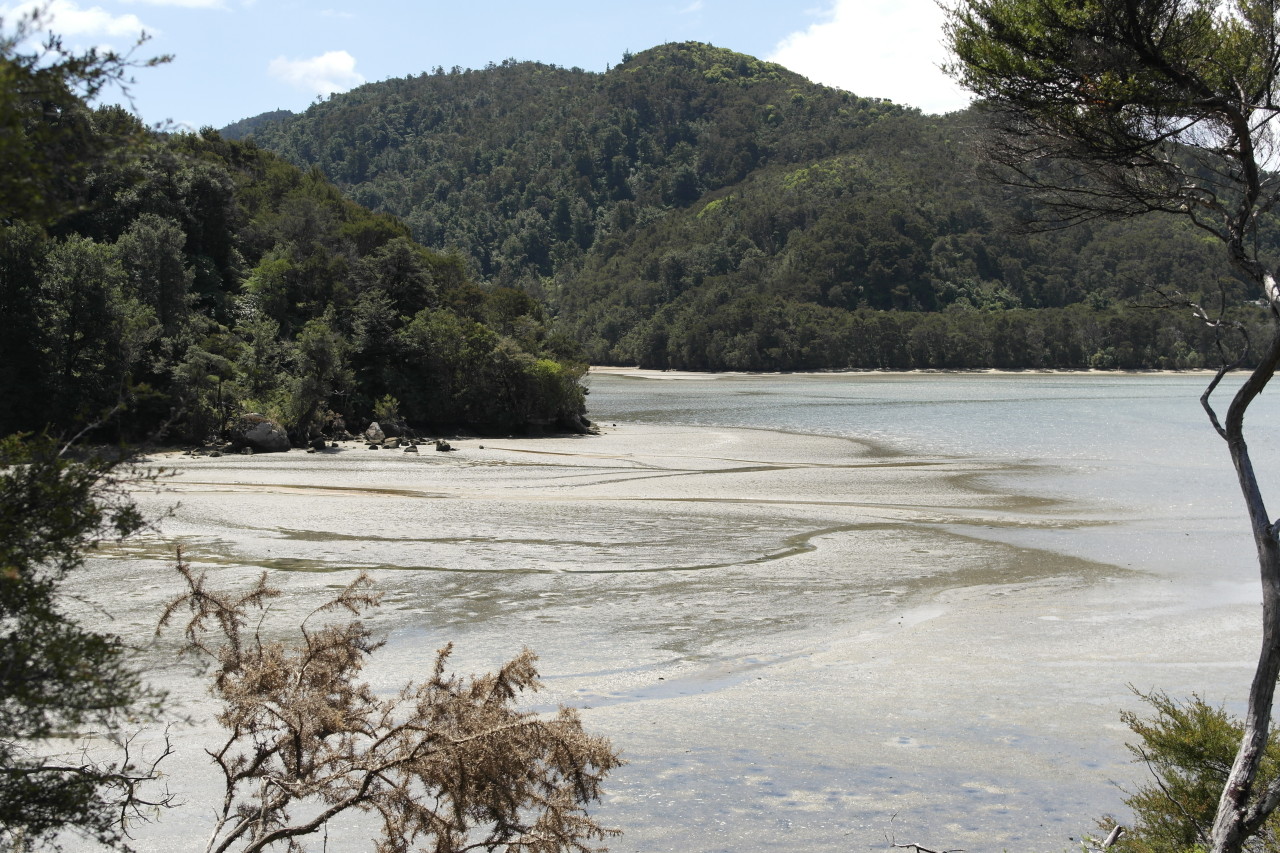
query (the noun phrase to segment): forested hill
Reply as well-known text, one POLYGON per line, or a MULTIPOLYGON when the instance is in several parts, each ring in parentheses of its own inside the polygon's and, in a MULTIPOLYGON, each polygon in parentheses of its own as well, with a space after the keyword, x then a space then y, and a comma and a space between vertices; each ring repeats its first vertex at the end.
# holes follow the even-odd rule
POLYGON ((317 166, 357 203, 399 216, 426 246, 459 252, 486 284, 516 288, 540 300, 594 362, 702 369, 800 369, 854 367, 1191 367, 1214 357, 1211 336, 1187 315, 1128 307, 1158 289, 1213 303, 1221 296, 1247 320, 1250 310, 1215 248, 1173 221, 1098 222, 1064 231, 1024 235, 1009 227, 1027 214, 1027 199, 976 181, 968 141, 976 119, 965 112, 939 116, 811 83, 780 66, 702 43, 667 44, 630 57, 603 74, 514 60, 480 70, 442 70, 371 84, 314 105, 304 113, 245 120, 254 141, 301 166, 317 166))
MULTIPOLYGON (((157 137, 118 107, 91 110, 64 92, 65 107, 44 136, 32 131, 5 139, 5 156, 27 151, 35 161, 48 156, 44 137, 52 135, 69 154, 30 195, 40 203, 17 208, 7 193, 0 207, 0 399, 0 434, 45 429, 68 435, 100 419, 99 437, 142 438, 167 428, 167 438, 199 441, 218 437, 243 413, 260 413, 285 427, 295 445, 347 428, 360 430, 373 418, 418 426, 457 426, 506 431, 533 425, 581 429, 583 365, 573 345, 550 334, 537 303, 514 290, 475 286, 459 259, 427 250, 410 239, 406 227, 389 215, 372 213, 344 197, 318 170, 304 171, 251 144, 228 141, 213 132, 157 137), (70 167, 77 180, 62 179, 70 167)), ((48 111, 30 119, 37 130, 48 111)))

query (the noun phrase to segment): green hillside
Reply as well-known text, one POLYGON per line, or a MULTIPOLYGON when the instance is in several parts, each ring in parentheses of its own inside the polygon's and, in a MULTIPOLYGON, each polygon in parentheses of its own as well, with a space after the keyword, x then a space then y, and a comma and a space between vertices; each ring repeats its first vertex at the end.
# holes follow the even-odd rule
POLYGON ((631 57, 603 74, 511 61, 476 71, 444 70, 366 85, 295 115, 257 122, 250 138, 301 166, 319 166, 350 198, 401 218, 424 245, 461 255, 482 284, 515 288, 539 300, 593 362, 698 369, 801 369, 855 367, 1195 367, 1214 357, 1212 338, 1185 312, 1154 312, 1132 304, 1162 302, 1154 290, 1225 307, 1247 320, 1256 314, 1210 244, 1175 221, 1096 222, 1068 230, 1027 235, 1015 227, 1031 209, 1027 199, 974 178, 975 117, 966 113, 938 116, 811 83, 779 66, 700 43, 667 44, 631 57))

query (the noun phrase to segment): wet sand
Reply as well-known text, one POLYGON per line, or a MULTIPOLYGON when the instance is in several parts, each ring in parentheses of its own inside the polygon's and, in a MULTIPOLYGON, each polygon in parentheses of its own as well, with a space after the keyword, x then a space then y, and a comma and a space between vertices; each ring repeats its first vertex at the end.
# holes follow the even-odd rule
MULTIPOLYGON (((177 589, 166 566, 179 541, 193 564, 228 582, 244 582, 264 570, 290 592, 276 614, 281 625, 295 622, 360 568, 373 573, 387 600, 373 620, 389 639, 370 675, 386 691, 426 672, 435 649, 453 640, 460 671, 487 670, 526 645, 538 652, 547 689, 536 701, 581 706, 588 728, 611 736, 631 763, 615 773, 597 815, 626 832, 614 851, 833 851, 884 847, 887 840, 975 850, 1070 851, 1097 816, 1122 809, 1114 782, 1141 778, 1129 762, 1118 712, 1140 706, 1127 685, 1217 697, 1243 691, 1251 668, 1257 616, 1247 579, 1192 590, 1145 566, 1123 567, 1036 546, 1068 541, 1071 531, 1126 531, 1092 507, 1013 493, 1006 484, 1038 474, 1034 465, 911 456, 844 439, 750 430, 623 425, 595 437, 453 440, 456 453, 371 451, 353 443, 336 452, 156 460, 174 472, 143 504, 154 513, 178 504, 159 532, 104 555, 81 592, 107 601, 117 629, 144 643, 161 602, 177 589)), ((163 638, 144 649, 149 668, 196 723, 179 731, 172 786, 194 804, 139 834, 139 850, 168 850, 208 813, 197 804, 212 792, 200 771, 209 708, 186 668, 172 664, 173 640, 163 638)), ((365 850, 330 833, 329 851, 365 850)))

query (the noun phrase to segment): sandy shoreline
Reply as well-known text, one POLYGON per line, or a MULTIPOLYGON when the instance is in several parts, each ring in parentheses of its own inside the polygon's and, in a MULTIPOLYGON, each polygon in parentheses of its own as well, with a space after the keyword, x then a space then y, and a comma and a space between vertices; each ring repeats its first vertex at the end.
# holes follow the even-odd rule
POLYGON ((1117 370, 1050 368, 1016 370, 991 368, 957 369, 922 369, 904 370, 882 369, 853 369, 841 370, 778 372, 728 371, 691 371, 650 369, 635 367, 601 366, 592 365, 587 374, 607 375, 657 379, 675 379, 756 376, 811 376, 898 377, 952 375, 975 376, 983 375, 1029 377, 1038 376, 1096 376, 1101 377, 1134 376, 1203 376, 1210 379, 1217 371, 1204 369, 1188 370, 1117 370))
MULTIPOLYGON (((1109 522, 1080 507, 987 487, 991 477, 1017 477, 1018 464, 884 453, 850 439, 722 428, 604 423, 601 436, 452 440, 456 453, 372 451, 351 444, 339 451, 202 458, 166 456, 165 492, 142 496, 152 511, 179 504, 159 534, 98 563, 93 588, 129 611, 118 620, 142 638, 168 588, 165 566, 179 541, 193 563, 231 581, 266 569, 289 590, 286 622, 360 567, 376 575, 389 600, 376 621, 390 643, 374 675, 385 690, 419 673, 434 648, 453 640, 460 670, 485 670, 527 644, 538 652, 549 690, 543 700, 581 706, 589 728, 611 735, 631 762, 614 776, 600 817, 627 830, 614 851, 841 850, 883 847, 886 838, 967 849, 1066 850, 1103 813, 1121 808, 1112 780, 1134 779, 1117 713, 1138 706, 1126 685, 1220 695, 1203 675, 1216 672, 1224 688, 1246 679, 1241 644, 1253 642, 1253 608, 1232 594, 1219 601, 1177 589, 1151 574, 1029 546, 1027 537, 1109 522)), ((148 652, 177 698, 199 711, 199 686, 165 665, 164 641, 148 652)), ((169 819, 140 835, 140 850, 170 850, 180 821, 169 819)), ((189 748, 175 778, 200 798, 199 752, 189 748)))

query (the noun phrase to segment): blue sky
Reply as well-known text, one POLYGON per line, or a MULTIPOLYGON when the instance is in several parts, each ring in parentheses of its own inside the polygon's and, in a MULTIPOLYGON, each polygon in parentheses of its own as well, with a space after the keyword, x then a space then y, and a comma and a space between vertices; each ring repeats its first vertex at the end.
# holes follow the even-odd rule
POLYGON ((128 47, 143 29, 152 36, 139 55, 173 54, 172 64, 139 72, 132 92, 134 109, 148 123, 168 121, 192 127, 219 126, 275 108, 301 111, 318 98, 368 82, 428 71, 436 66, 474 68, 511 58, 603 71, 623 55, 670 41, 698 40, 779 62, 817 82, 938 112, 961 108, 968 100, 935 66, 944 60, 940 29, 942 14, 932 0, 543 0, 364 0, 86 0, 0 3, 6 26, 34 5, 45 5, 53 27, 70 47, 128 47))

